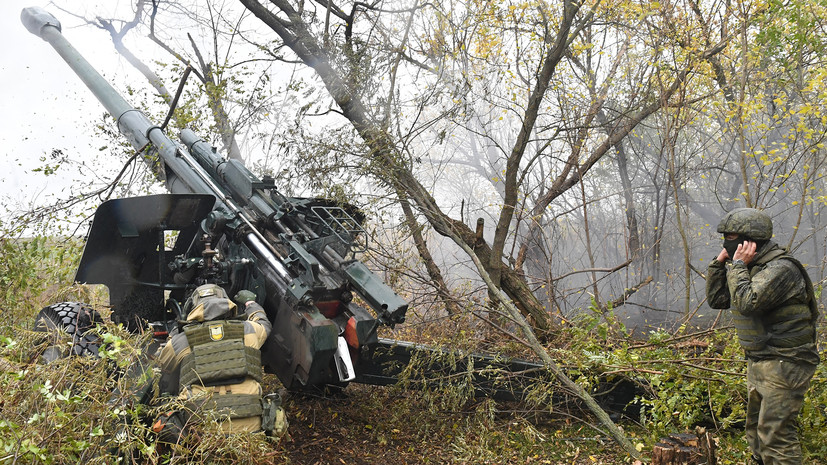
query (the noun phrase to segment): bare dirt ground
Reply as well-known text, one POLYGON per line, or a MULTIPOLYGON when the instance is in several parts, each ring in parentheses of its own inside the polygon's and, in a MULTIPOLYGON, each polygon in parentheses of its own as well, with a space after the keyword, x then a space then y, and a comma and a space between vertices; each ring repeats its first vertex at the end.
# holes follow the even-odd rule
POLYGON ((446 456, 436 440, 425 444, 409 431, 393 428, 387 431, 382 425, 383 420, 373 408, 365 406, 365 396, 370 396, 373 390, 378 388, 351 386, 344 393, 331 396, 293 395, 286 402, 290 423, 288 436, 281 441, 280 447, 292 463, 314 465, 344 465, 451 463, 450 457, 446 456))

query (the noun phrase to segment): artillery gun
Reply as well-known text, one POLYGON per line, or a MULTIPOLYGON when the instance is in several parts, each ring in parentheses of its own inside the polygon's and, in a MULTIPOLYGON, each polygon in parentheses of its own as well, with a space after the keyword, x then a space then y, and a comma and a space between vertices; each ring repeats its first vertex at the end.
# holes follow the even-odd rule
MULTIPOLYGON (((74 281, 108 286, 113 321, 136 331, 148 323, 183 319, 182 305, 195 287, 206 282, 222 285, 230 296, 243 289, 253 291, 274 326, 272 333, 262 349, 262 362, 289 390, 328 384, 340 385, 356 379, 359 356, 378 342, 378 326, 404 323, 408 304, 354 256, 366 248, 366 235, 362 227, 364 216, 356 208, 317 198, 292 198, 281 195, 270 178, 259 179, 237 160, 228 160, 188 129, 181 130, 178 143, 123 98, 62 35, 60 22, 45 10, 36 7, 23 9, 20 18, 28 30, 50 43, 116 121, 120 130, 171 193, 106 201, 97 209, 74 281), (168 251, 168 238, 174 238, 174 243, 168 251)), ((45 308, 37 318, 44 326, 59 326, 82 337, 84 319, 89 324, 97 317, 82 306, 65 303, 45 308)))
MULTIPOLYGON (((27 29, 50 44, 74 71, 116 121, 119 130, 171 193, 110 200, 97 207, 75 278, 77 283, 102 284, 109 288, 112 321, 138 332, 149 324, 160 341, 184 314, 182 306, 195 287, 208 282, 222 285, 230 296, 243 289, 254 292, 274 327, 261 352, 265 370, 276 375, 288 390, 302 390, 344 386, 351 382, 380 385, 396 383, 398 373, 416 352, 443 352, 435 348, 377 337, 379 327, 404 323, 408 304, 354 256, 367 248, 363 214, 353 206, 318 198, 294 198, 281 195, 271 178, 259 179, 239 161, 226 159, 189 129, 181 130, 178 143, 123 98, 62 35, 59 21, 44 9, 33 7, 22 10, 21 19, 27 29)), ((512 399, 515 388, 510 381, 499 379, 498 373, 528 373, 532 379, 545 373, 542 365, 481 354, 453 355, 450 363, 430 365, 432 371, 457 373, 485 367, 486 375, 475 374, 474 386, 478 394, 512 399)), ((77 302, 62 302, 42 309, 35 322, 41 330, 59 329, 73 337, 73 355, 95 354, 98 346, 86 332, 102 319, 92 308, 77 302)), ((63 356, 58 350, 46 358, 63 356)))

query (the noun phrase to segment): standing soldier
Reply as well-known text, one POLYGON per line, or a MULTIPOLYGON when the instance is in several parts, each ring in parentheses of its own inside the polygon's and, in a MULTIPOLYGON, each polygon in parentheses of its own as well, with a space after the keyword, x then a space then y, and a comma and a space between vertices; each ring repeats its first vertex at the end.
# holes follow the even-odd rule
POLYGON ((746 435, 755 463, 767 465, 790 465, 802 463, 802 454, 797 431, 797 417, 819 360, 816 344, 816 323, 818 312, 812 283, 806 271, 798 261, 772 241, 772 220, 764 212, 750 208, 738 208, 727 214, 716 229, 724 235, 723 248, 707 270, 706 292, 709 306, 716 309, 731 308, 738 338, 747 358, 748 403, 746 417, 746 435))
POLYGON ((221 420, 221 429, 226 432, 261 431, 283 433, 287 426, 283 410, 275 395, 262 398, 261 378, 262 368, 260 348, 271 331, 271 324, 261 306, 255 302, 256 295, 244 289, 235 296, 235 301, 244 308, 243 318, 236 318, 236 304, 228 298, 223 288, 213 284, 206 284, 195 289, 185 305, 186 319, 181 330, 173 334, 160 352, 158 359, 162 373, 160 389, 176 396, 189 408, 187 412, 177 411, 162 415, 152 427, 163 442, 175 443, 193 412, 215 410, 221 420))

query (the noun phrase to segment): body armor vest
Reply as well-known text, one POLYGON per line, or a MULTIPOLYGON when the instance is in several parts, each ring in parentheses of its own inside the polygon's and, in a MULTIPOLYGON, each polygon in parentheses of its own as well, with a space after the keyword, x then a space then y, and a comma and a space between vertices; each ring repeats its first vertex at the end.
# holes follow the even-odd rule
MULTIPOLYGON (((261 355, 260 350, 244 345, 244 321, 218 320, 185 326, 183 329, 192 352, 182 359, 180 377, 180 390, 185 389, 195 384, 207 387, 212 386, 225 386, 239 383, 250 377, 260 383, 262 375, 261 355)), ((202 408, 211 408, 223 413, 232 418, 240 418, 262 415, 261 396, 229 393, 220 395, 213 395, 202 408)))
POLYGON ((764 256, 759 258, 749 271, 751 277, 764 268, 766 264, 775 259, 784 259, 789 260, 796 265, 805 280, 807 296, 807 301, 801 301, 797 299, 789 301, 784 305, 761 315, 755 315, 745 316, 733 310, 733 318, 740 344, 746 352, 759 351, 768 346, 783 348, 791 348, 815 342, 815 324, 818 314, 812 283, 806 271, 798 261, 780 248, 769 252, 764 256))

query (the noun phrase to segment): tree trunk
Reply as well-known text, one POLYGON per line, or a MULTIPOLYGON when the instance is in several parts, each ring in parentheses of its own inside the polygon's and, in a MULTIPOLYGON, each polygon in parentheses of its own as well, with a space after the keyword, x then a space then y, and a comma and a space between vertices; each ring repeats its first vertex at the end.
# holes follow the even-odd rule
POLYGON ((421 232, 421 226, 417 222, 409 202, 400 195, 400 202, 405 218, 406 223, 411 234, 420 257, 422 260, 439 298, 443 303, 447 312, 452 315, 460 313, 460 308, 452 297, 439 268, 433 259, 428 249, 424 238, 421 232))
MULTIPOLYGON (((608 129, 608 137, 581 162, 582 143, 578 142, 574 147, 566 162, 565 168, 553 181, 550 187, 536 202, 530 213, 531 217, 538 217, 543 214, 552 201, 565 193, 581 179, 610 149, 614 147, 637 127, 646 118, 661 109, 663 102, 667 102, 671 97, 683 84, 689 71, 684 69, 676 77, 669 88, 654 101, 635 112, 627 115, 613 127, 608 129)), ((590 117, 595 117, 598 112, 600 103, 598 100, 589 112, 590 117)), ((539 222, 529 222, 529 236, 534 233, 533 229, 539 228, 539 222)), ((524 256, 523 249, 528 245, 522 244, 519 256, 524 256)))
MULTIPOLYGON (((630 257, 637 257, 641 244, 638 228, 636 208, 631 183, 628 172, 628 161, 622 141, 615 144, 616 163, 617 161, 618 171, 622 186, 625 205, 625 212, 629 237, 628 244, 630 257)), ((601 124, 605 124, 606 120, 605 116, 601 110, 601 124)))
POLYGON ((135 15, 132 20, 125 22, 120 31, 116 30, 113 20, 109 20, 98 17, 96 22, 88 21, 89 24, 93 24, 109 33, 113 44, 117 52, 123 57, 137 70, 142 74, 161 97, 168 103, 172 100, 172 96, 165 87, 160 77, 141 60, 136 56, 124 45, 123 40, 126 34, 141 22, 143 14, 145 0, 137 0, 135 11, 135 15))
POLYGON ((490 277, 485 269, 483 262, 464 245, 463 241, 457 241, 467 252, 478 269, 481 277, 485 280, 492 292, 498 294, 498 298, 506 312, 519 327, 524 338, 523 342, 531 348, 533 352, 539 356, 545 366, 566 389, 580 399, 597 418, 616 442, 633 458, 640 459, 640 453, 629 440, 624 433, 610 418, 606 411, 602 409, 591 395, 580 385, 567 376, 536 337, 535 333, 522 316, 511 300, 496 287, 492 285, 490 277))
POLYGON ((716 442, 710 433, 701 431, 698 435, 692 434, 671 434, 666 438, 662 438, 653 448, 651 465, 716 465, 717 461, 716 454, 716 442))
POLYGON ((256 0, 241 0, 242 4, 282 38, 284 42, 305 64, 313 69, 324 83, 330 95, 369 148, 374 168, 383 181, 396 191, 402 191, 416 206, 438 233, 450 238, 465 241, 457 244, 476 251, 476 257, 484 263, 487 271, 499 272, 502 289, 517 303, 521 311, 530 316, 536 328, 545 335, 553 326, 551 318, 522 278, 510 267, 501 266, 492 271, 491 249, 485 244, 474 249, 476 241, 474 231, 461 221, 453 220, 440 209, 435 200, 404 163, 390 135, 371 118, 364 104, 355 93, 345 78, 336 70, 327 54, 303 22, 300 14, 287 0, 271 0, 271 4, 280 10, 283 16, 277 16, 256 0))
POLYGON ((579 9, 579 4, 564 0, 562 18, 556 35, 544 58, 542 65, 536 77, 536 83, 529 97, 522 124, 516 140, 506 162, 503 203, 494 233, 489 261, 487 268, 496 287, 500 287, 501 277, 501 271, 505 266, 502 261, 506 241, 511 230, 512 223, 519 200, 520 188, 519 176, 522 161, 530 139, 550 81, 555 72, 557 65, 561 60, 568 49, 569 34, 575 15, 579 9))

